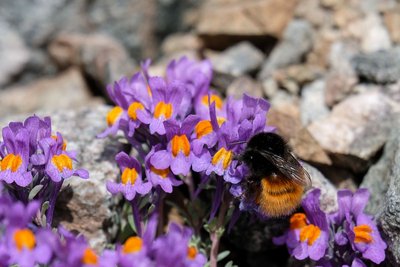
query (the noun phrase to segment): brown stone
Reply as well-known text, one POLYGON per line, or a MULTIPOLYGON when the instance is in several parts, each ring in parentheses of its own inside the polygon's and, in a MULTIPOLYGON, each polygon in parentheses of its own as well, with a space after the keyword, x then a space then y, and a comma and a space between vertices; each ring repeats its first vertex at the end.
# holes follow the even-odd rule
POLYGON ((123 76, 133 73, 135 64, 130 58, 124 47, 116 40, 109 36, 101 34, 93 34, 89 35, 77 34, 60 34, 50 45, 49 52, 52 57, 60 67, 65 68, 72 65, 81 68, 83 72, 99 84, 99 88, 104 88, 107 84, 119 79, 123 76))
POLYGON ((202 41, 197 35, 191 34, 185 34, 178 33, 168 36, 163 42, 161 48, 163 53, 166 54, 172 54, 178 52, 192 50, 196 50, 198 51, 203 48, 204 45, 202 41))
POLYGON ((242 98, 243 94, 247 94, 253 97, 258 97, 258 98, 262 97, 263 92, 262 85, 257 81, 253 79, 249 76, 242 76, 237 78, 228 86, 226 94, 230 96, 233 96, 237 98, 242 98))
POLYGON ((300 118, 299 108, 294 105, 286 104, 287 105, 282 105, 276 108, 272 107, 268 113, 268 124, 277 127, 277 133, 283 136, 288 142, 296 156, 303 160, 315 163, 330 165, 331 163, 330 159, 324 151, 308 131, 306 128, 303 128, 300 118))
POLYGON ((197 30, 200 34, 207 35, 269 35, 277 37, 281 36, 287 24, 292 18, 298 0, 289 0, 285 1, 273 0, 260 0, 237 1, 214 0, 208 1, 204 4, 200 13, 200 17, 197 26, 197 30))
POLYGON ((383 17, 384 19, 384 23, 389 32, 392 42, 399 44, 400 42, 400 9, 398 8, 385 12, 383 17))
POLYGON ((79 70, 72 68, 62 73, 54 78, 45 78, 23 86, 8 88, 0 92, 0 116, 5 116, 11 114, 15 114, 22 113, 26 114, 33 113, 39 109, 68 109, 76 107, 86 106, 94 101, 79 70))
POLYGON ((354 72, 345 72, 338 70, 330 72, 327 76, 326 81, 325 98, 325 102, 329 107, 333 106, 344 99, 350 94, 352 93, 354 86, 358 83, 358 78, 354 72))

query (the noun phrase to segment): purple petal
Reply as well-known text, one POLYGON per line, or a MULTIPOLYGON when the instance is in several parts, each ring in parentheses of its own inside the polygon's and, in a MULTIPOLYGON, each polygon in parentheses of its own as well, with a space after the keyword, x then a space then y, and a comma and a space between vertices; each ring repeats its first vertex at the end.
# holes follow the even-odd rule
POLYGON ((200 155, 200 157, 198 157, 193 154, 192 155, 192 169, 196 172, 200 172, 206 170, 207 168, 210 164, 211 160, 211 156, 209 152, 207 151, 203 151, 203 154, 200 155))
POLYGON ((162 150, 155 152, 153 156, 150 158, 150 162, 155 168, 160 169, 164 169, 168 168, 171 164, 171 154, 165 150, 162 150))
POLYGON ((138 184, 136 186, 136 190, 139 194, 144 195, 148 193, 152 188, 152 184, 149 182, 144 182, 146 183, 138 184))
POLYGON ((308 247, 306 243, 304 242, 302 242, 296 247, 294 249, 292 253, 292 254, 295 258, 299 260, 303 260, 308 257, 308 247))
POLYGON ((119 184, 116 183, 112 181, 107 181, 106 183, 106 187, 109 192, 114 195, 115 194, 119 193, 120 192, 119 189, 119 184))
POLYGON ((166 134, 168 140, 170 140, 176 135, 180 135, 180 128, 178 124, 175 120, 168 120, 163 122, 166 134))
POLYGON ((170 167, 172 172, 176 175, 183 174, 181 175, 186 175, 189 173, 190 169, 190 161, 189 157, 184 156, 182 153, 180 153, 173 159, 172 160, 171 165, 170 167))
POLYGON ((166 133, 165 128, 163 122, 164 121, 161 116, 160 118, 157 119, 155 118, 152 119, 149 125, 150 132, 151 134, 158 133, 158 134, 163 135, 166 133))
POLYGON ((17 175, 15 175, 15 180, 16 184, 22 187, 24 187, 30 184, 32 180, 32 174, 29 172, 23 172, 25 173, 20 173, 17 175))
POLYGON ((186 117, 182 124, 181 129, 181 134, 185 134, 188 135, 192 133, 196 124, 200 121, 200 117, 199 117, 196 115, 188 115, 190 116, 186 117))
POLYGON ((89 172, 87 170, 83 169, 77 169, 79 170, 75 170, 73 174, 74 176, 78 176, 84 179, 90 178, 89 177, 89 172))
POLYGON ((351 211, 356 218, 360 213, 362 213, 364 209, 368 202, 369 197, 369 193, 368 189, 364 188, 360 189, 359 189, 354 193, 352 201, 351 210, 351 211))
POLYGON ((328 247, 329 236, 328 233, 325 232, 321 230, 320 236, 317 239, 308 249, 309 256, 311 259, 316 261, 321 259, 325 254, 325 252, 328 247))

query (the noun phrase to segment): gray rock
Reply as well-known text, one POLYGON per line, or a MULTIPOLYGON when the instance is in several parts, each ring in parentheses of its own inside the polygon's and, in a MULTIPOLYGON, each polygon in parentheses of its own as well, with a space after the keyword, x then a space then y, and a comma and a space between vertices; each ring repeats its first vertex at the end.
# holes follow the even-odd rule
POLYGON ((227 96, 233 96, 238 99, 243 97, 243 94, 247 94, 253 97, 258 97, 258 98, 262 97, 262 86, 259 82, 252 79, 251 77, 247 76, 242 76, 237 78, 236 78, 228 87, 226 92, 227 96))
POLYGON ((395 82, 400 79, 400 47, 398 47, 388 50, 375 52, 367 54, 360 54, 354 57, 352 61, 354 68, 359 76, 369 81, 382 84, 387 83, 395 82))
POLYGON ((364 52, 375 52, 381 50, 389 49, 391 46, 391 42, 390 37, 388 31, 383 24, 382 19, 380 15, 376 13, 369 13, 365 18, 362 25, 363 29, 361 37, 361 47, 364 52))
POLYGON ((61 132, 68 143, 69 149, 77 151, 79 166, 88 170, 91 177, 87 180, 76 178, 68 179, 60 195, 56 207, 62 210, 55 210, 55 220, 68 229, 82 233, 89 241, 94 248, 104 248, 106 244, 115 238, 116 232, 116 223, 112 221, 116 215, 116 203, 118 198, 113 197, 106 189, 106 181, 110 179, 115 179, 119 174, 119 170, 115 162, 114 158, 117 153, 123 149, 122 144, 118 142, 117 138, 96 139, 96 135, 104 130, 106 126, 105 117, 110 107, 102 106, 98 106, 94 108, 83 108, 76 110, 57 112, 51 114, 52 122, 54 126, 54 130, 61 132))
POLYGON ((161 51, 162 49, 163 54, 169 55, 184 51, 198 51, 204 47, 204 45, 202 41, 197 35, 190 33, 174 33, 176 34, 169 35, 163 42, 161 46, 161 51))
MULTIPOLYGON (((60 29, 59 19, 62 19, 61 13, 65 12, 68 8, 68 0, 41 1, 13 0, 6 0, 1 2, 0 17, 9 22, 12 26, 16 28, 26 42, 31 45, 38 47, 46 43, 56 31, 60 29)), ((70 25, 81 25, 82 20, 81 16, 76 16, 75 14, 74 19, 69 18, 68 23, 63 26, 70 25)), ((78 4, 74 8, 77 13, 79 9, 78 6, 84 7, 78 4)))
POLYGON ((0 87, 5 84, 11 80, 13 76, 21 72, 28 61, 30 57, 30 53, 23 40, 20 36, 6 21, 0 20, 0 80, 0 87))
POLYGON ((385 205, 385 200, 384 196, 388 190, 393 168, 395 167, 394 163, 395 157, 397 157, 400 151, 399 148, 400 138, 399 134, 400 128, 400 116, 394 116, 392 120, 392 124, 395 127, 392 130, 387 142, 384 147, 383 154, 377 163, 370 167, 362 182, 360 186, 362 188, 368 188, 370 192, 370 197, 369 202, 366 209, 367 212, 374 215, 382 211, 385 205))
POLYGON ((307 125, 328 115, 330 111, 329 110, 325 103, 325 89, 326 85, 324 80, 317 80, 307 86, 302 90, 302 94, 301 98, 300 105, 301 118, 303 126, 307 126, 307 125))
POLYGON ((27 43, 37 48, 46 46, 55 34, 62 32, 75 33, 106 33, 121 41, 132 57, 140 59, 156 56, 158 52, 159 40, 171 32, 181 30, 186 26, 182 22, 186 11, 195 6, 200 1, 183 1, 171 0, 167 1, 157 0, 119 0, 118 4, 105 0, 54 0, 50 1, 38 0, 34 1, 26 0, 3 0, 0 6, 0 17, 17 29, 27 43))
POLYGON ((334 107, 330 115, 322 119, 311 124, 308 129, 313 136, 330 155, 336 164, 343 167, 351 169, 356 172, 360 172, 365 171, 370 161, 382 147, 386 141, 391 127, 390 116, 393 112, 397 111, 399 107, 397 103, 393 103, 388 97, 378 91, 368 91, 348 98, 334 107))
POLYGON ((313 40, 314 36, 313 29, 310 23, 306 21, 300 20, 292 20, 286 29, 282 40, 274 49, 269 57, 264 64, 260 73, 259 74, 259 79, 265 79, 269 77, 274 70, 285 67, 291 64, 295 64, 301 62, 305 54, 311 50, 313 45, 313 40))
POLYGON ((313 188, 317 188, 321 190, 320 206, 323 211, 328 213, 336 211, 338 209, 337 198, 337 191, 334 185, 319 171, 315 168, 308 164, 302 163, 303 167, 307 170, 311 178, 312 186, 313 188))
MULTIPOLYGON (((384 156, 386 163, 386 167, 389 169, 384 170, 383 167, 384 161, 380 162, 382 168, 380 174, 384 176, 374 177, 380 180, 379 182, 375 182, 376 186, 380 182, 385 184, 371 190, 372 194, 380 194, 372 197, 372 201, 380 197, 383 199, 379 204, 380 210, 378 217, 378 221, 380 224, 385 240, 388 246, 390 266, 400 266, 400 178, 400 151, 399 128, 396 126, 396 130, 393 134, 393 139, 387 144, 388 151, 384 152, 388 154, 384 156), (388 189, 386 194, 382 195, 383 192, 388 184, 388 189), (392 144, 392 148, 388 146, 392 144)), ((373 171, 379 171, 378 166, 373 171)), ((400 120, 397 119, 397 126, 400 120)))
POLYGON ((104 34, 92 34, 88 35, 78 34, 61 34, 49 45, 49 53, 54 60, 62 69, 70 66, 74 66, 79 68, 95 82, 98 84, 99 90, 105 89, 106 85, 130 73, 134 73, 135 63, 132 59, 130 59, 126 50, 116 39, 104 34))
POLYGON ((331 68, 326 78, 325 101, 328 106, 331 107, 343 100, 349 95, 353 92, 353 88, 358 82, 358 78, 356 73, 351 63, 351 58, 358 54, 358 46, 352 43, 338 41, 332 44, 329 55, 329 64, 331 68))
POLYGON ((224 51, 216 58, 212 62, 215 69, 220 72, 231 74, 236 76, 251 72, 258 69, 261 65, 264 60, 264 56, 262 52, 255 47, 249 42, 245 41, 247 42, 242 42, 236 45, 231 47, 224 51))
POLYGON ((72 68, 53 78, 44 78, 27 84, 22 86, 14 86, 0 91, 0 117, 4 117, 13 114, 28 114, 36 112, 43 109, 58 110, 73 108, 77 108, 83 106, 90 106, 95 102, 101 102, 101 100, 93 98, 88 88, 80 71, 75 68, 72 68))

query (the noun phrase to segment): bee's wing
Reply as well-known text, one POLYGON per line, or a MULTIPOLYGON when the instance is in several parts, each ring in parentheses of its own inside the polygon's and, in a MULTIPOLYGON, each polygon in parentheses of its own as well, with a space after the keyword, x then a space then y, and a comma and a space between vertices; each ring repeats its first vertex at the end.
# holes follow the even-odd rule
POLYGON ((263 151, 258 150, 259 153, 269 161, 274 164, 281 173, 287 177, 293 179, 293 181, 297 183, 307 187, 311 185, 311 179, 307 171, 303 168, 299 162, 291 152, 287 151, 286 152, 285 158, 265 150, 263 151))

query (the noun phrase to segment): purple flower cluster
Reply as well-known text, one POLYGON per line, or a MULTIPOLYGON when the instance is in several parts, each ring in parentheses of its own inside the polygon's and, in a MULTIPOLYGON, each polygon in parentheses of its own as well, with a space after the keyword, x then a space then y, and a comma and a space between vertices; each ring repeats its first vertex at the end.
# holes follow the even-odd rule
POLYGON ((369 193, 367 189, 360 189, 353 194, 350 190, 340 190, 338 193, 338 201, 339 207, 337 212, 330 214, 326 214, 319 208, 319 203, 320 189, 313 189, 304 199, 302 205, 305 213, 296 213, 291 216, 290 221, 290 228, 284 235, 274 239, 274 243, 279 245, 286 244, 290 254, 299 260, 303 260, 307 258, 316 261, 318 266, 351 266, 356 267, 367 266, 363 261, 368 260, 378 264, 384 261, 385 255, 386 244, 382 239, 376 225, 371 216, 367 215, 363 211, 368 201, 369 193))
POLYGON ((149 221, 143 238, 137 237, 129 237, 123 245, 118 245, 115 250, 105 250, 99 255, 91 248, 82 236, 75 236, 61 227, 57 233, 47 228, 38 228, 31 222, 39 210, 39 203, 34 201, 25 206, 20 202, 14 202, 8 197, 0 196, 0 266, 9 266, 16 265, 22 267, 33 267, 39 264, 54 267, 119 267, 138 266, 149 267, 153 266, 176 267, 202 267, 206 262, 206 257, 197 250, 196 246, 189 244, 192 233, 190 229, 171 224, 168 233, 155 239, 157 222, 156 217, 152 217, 149 221))
POLYGON ((49 117, 42 119, 37 116, 31 116, 23 122, 12 122, 6 127, 2 129, 3 141, 0 141, 0 181, 4 181, 8 193, 15 198, 27 203, 32 198, 38 199, 42 202, 46 201, 50 201, 48 223, 51 222, 53 205, 58 192, 64 179, 66 179, 74 175, 84 178, 88 178, 88 171, 81 169, 74 169, 73 164, 76 159, 74 152, 66 150, 67 144, 60 133, 52 134, 51 121, 49 117), (35 195, 29 193, 34 189, 35 195))
POLYGON ((110 97, 116 105, 108 114, 106 119, 109 127, 98 137, 103 137, 121 130, 127 139, 138 152, 137 160, 130 159, 129 166, 121 161, 121 157, 116 158, 123 172, 121 184, 109 183, 108 188, 111 193, 122 192, 129 201, 136 193, 143 194, 149 192, 149 185, 155 190, 159 188, 165 192, 171 193, 174 186, 180 185, 182 176, 186 176, 192 171, 199 173, 203 177, 208 177, 212 174, 230 184, 232 193, 237 195, 240 190, 240 183, 245 176, 243 166, 238 168, 238 160, 234 157, 243 151, 245 142, 256 133, 274 130, 266 125, 266 115, 270 105, 266 100, 253 98, 246 95, 238 100, 229 97, 225 102, 217 92, 210 90, 212 71, 210 62, 206 60, 198 62, 192 61, 184 57, 177 61, 173 61, 167 66, 166 77, 153 77, 148 73, 149 61, 142 65, 142 71, 129 78, 123 78, 107 88, 110 97), (125 179, 128 172, 133 176, 129 179, 125 179), (141 170, 143 164, 144 171, 141 170))

